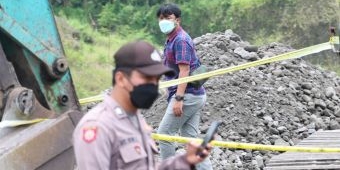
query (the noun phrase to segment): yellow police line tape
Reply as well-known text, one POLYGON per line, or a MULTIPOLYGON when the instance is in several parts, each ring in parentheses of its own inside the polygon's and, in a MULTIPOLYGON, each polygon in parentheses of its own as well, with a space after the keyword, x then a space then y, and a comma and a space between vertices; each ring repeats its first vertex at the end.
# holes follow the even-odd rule
POLYGON ((24 125, 32 124, 41 122, 48 119, 43 118, 36 118, 38 119, 28 120, 4 120, 0 122, 0 128, 13 127, 24 125))
POLYGON ((81 99, 79 99, 79 103, 82 105, 89 103, 95 102, 103 100, 104 96, 101 94, 102 95, 98 95, 85 98, 81 99))
MULTIPOLYGON (((220 69, 196 75, 172 80, 163 82, 160 82, 159 88, 166 88, 168 87, 190 82, 203 79, 228 73, 261 65, 278 61, 297 58, 308 55, 331 49, 333 44, 334 44, 334 39, 331 38, 331 41, 297 50, 282 54, 272 57, 259 60, 235 66, 220 69)), ((79 101, 81 105, 89 103, 103 100, 103 95, 97 95, 91 97, 80 99, 79 101)))
MULTIPOLYGON (((210 143, 214 146, 226 148, 240 149, 253 150, 259 150, 276 151, 280 151, 301 152, 320 152, 318 153, 325 152, 340 152, 340 148, 322 148, 308 147, 288 146, 280 146, 268 145, 256 144, 244 143, 232 142, 218 141, 214 140, 210 143)), ((184 137, 176 136, 172 136, 160 134, 154 134, 154 133, 151 135, 154 140, 161 140, 170 142, 187 143, 191 141, 203 142, 202 141, 202 139, 184 137)))
MULTIPOLYGON (((340 152, 340 148, 322 148, 308 147, 286 146, 276 146, 270 145, 254 144, 246 143, 230 142, 218 141, 214 140, 210 143, 214 146, 226 148, 240 149, 253 150, 258 150, 277 151, 281 151, 302 152, 320 152, 318 153, 325 152, 340 152)), ((202 142, 202 139, 177 136, 172 136, 161 134, 157 134, 153 133, 151 135, 154 140, 161 140, 170 142, 187 143, 193 141, 202 142)), ((32 120, 20 120, 16 121, 14 120, 4 121, 0 122, 0 128, 13 127, 41 122, 48 119, 36 119, 32 120)))
POLYGON ((297 58, 308 55, 321 52, 322 51, 331 49, 331 44, 329 42, 321 44, 312 46, 297 50, 282 54, 276 56, 255 61, 235 66, 220 69, 196 75, 168 81, 162 82, 160 82, 160 88, 164 88, 177 85, 179 84, 186 83, 211 77, 220 75, 240 70, 265 64, 284 60, 297 58))

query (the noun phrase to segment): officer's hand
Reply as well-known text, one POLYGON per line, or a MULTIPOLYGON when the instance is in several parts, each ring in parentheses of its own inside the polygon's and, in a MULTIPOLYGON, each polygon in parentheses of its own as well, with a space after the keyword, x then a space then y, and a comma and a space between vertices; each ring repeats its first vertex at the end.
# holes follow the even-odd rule
POLYGON ((187 150, 186 157, 187 161, 192 165, 194 165, 203 161, 210 153, 212 148, 210 144, 208 144, 206 148, 202 148, 201 145, 195 142, 190 142, 187 146, 187 150), (197 152, 201 152, 202 153, 201 156, 197 154, 199 153, 197 152))
POLYGON ((182 111, 183 105, 183 101, 175 101, 173 107, 173 111, 175 116, 177 117, 181 117, 183 113, 183 109, 182 111))

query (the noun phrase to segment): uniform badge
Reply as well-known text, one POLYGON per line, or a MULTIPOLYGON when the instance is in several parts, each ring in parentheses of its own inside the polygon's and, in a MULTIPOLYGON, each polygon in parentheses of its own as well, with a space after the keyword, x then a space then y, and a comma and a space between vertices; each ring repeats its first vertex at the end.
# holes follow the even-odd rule
POLYGON ((96 139, 97 131, 97 127, 93 126, 91 127, 87 127, 83 128, 83 140, 88 143, 90 143, 96 139))
POLYGON ((122 109, 118 107, 115 108, 115 113, 118 115, 122 115, 123 113, 122 109))
POLYGON ((151 54, 151 58, 152 60, 160 62, 161 61, 161 57, 157 51, 155 49, 151 54))
POLYGON ((136 152, 136 153, 141 154, 141 148, 137 143, 134 147, 134 148, 136 152))

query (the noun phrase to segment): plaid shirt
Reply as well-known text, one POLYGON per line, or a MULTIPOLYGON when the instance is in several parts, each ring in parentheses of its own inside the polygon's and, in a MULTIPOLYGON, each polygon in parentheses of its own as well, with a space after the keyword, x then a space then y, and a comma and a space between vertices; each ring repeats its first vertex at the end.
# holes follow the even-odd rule
MULTIPOLYGON (((166 81, 170 80, 177 79, 179 75, 179 69, 178 64, 188 64, 190 67, 190 73, 200 66, 200 62, 198 57, 196 56, 195 49, 193 42, 190 36, 180 27, 179 26, 176 30, 169 35, 166 42, 164 46, 164 65, 165 65, 175 70, 176 74, 172 77, 168 76, 164 76, 166 81)), ((205 94, 205 90, 203 86, 197 89, 188 84, 185 93, 190 93, 196 95, 201 95, 205 94)), ((172 86, 168 88, 169 95, 168 97, 168 101, 170 100, 171 96, 175 94, 177 90, 177 86, 172 86)))

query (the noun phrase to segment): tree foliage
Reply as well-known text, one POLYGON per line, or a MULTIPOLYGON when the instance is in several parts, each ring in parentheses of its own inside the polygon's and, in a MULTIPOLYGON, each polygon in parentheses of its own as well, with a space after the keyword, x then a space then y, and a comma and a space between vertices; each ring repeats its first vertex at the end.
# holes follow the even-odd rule
MULTIPOLYGON (((73 75, 78 95, 84 97, 97 94, 103 89, 108 88, 111 77, 109 73, 112 68, 110 64, 113 52, 119 48, 122 44, 132 40, 142 38, 162 46, 166 36, 160 32, 156 16, 156 12, 161 3, 173 2, 179 4, 182 10, 181 24, 192 37, 200 36, 209 32, 225 31, 227 29, 231 29, 238 34, 245 40, 257 45, 266 44, 272 42, 280 42, 292 45, 295 49, 328 41, 328 26, 337 26, 340 22, 339 0, 228 0, 50 0, 56 14, 66 18, 65 25, 66 21, 77 31, 60 31, 66 34, 62 36, 64 46, 73 75), (74 40, 67 32, 75 32, 80 35, 80 40, 74 40)), ((326 68, 339 71, 339 57, 336 56, 337 60, 332 57, 310 57, 314 62, 326 68)))
POLYGON ((115 32, 123 34, 130 30, 142 30, 146 33, 152 36, 155 41, 161 44, 165 37, 160 33, 156 16, 156 10, 162 3, 173 2, 179 4, 182 10, 182 26, 194 37, 210 32, 223 31, 227 29, 232 29, 243 37, 249 41, 257 43, 266 43, 266 40, 274 41, 280 41, 291 44, 296 47, 300 47, 313 44, 324 41, 327 36, 327 27, 335 24, 340 21, 339 5, 340 1, 336 0, 321 1, 317 0, 217 0, 115 0, 51 0, 52 4, 57 8, 61 10, 68 7, 75 9, 80 9, 84 11, 84 15, 79 17, 88 17, 87 21, 103 32, 115 32))

